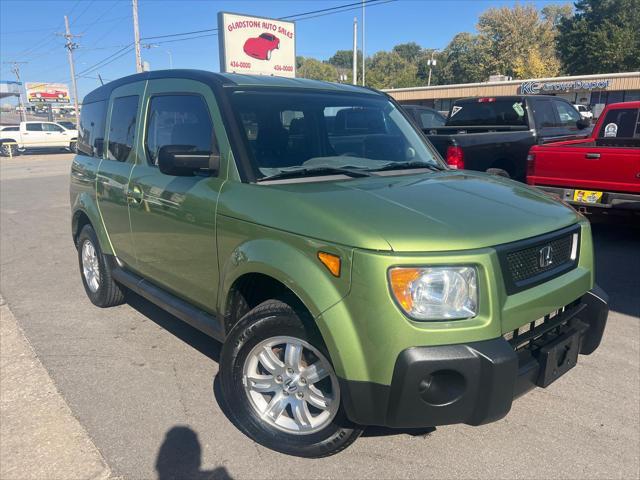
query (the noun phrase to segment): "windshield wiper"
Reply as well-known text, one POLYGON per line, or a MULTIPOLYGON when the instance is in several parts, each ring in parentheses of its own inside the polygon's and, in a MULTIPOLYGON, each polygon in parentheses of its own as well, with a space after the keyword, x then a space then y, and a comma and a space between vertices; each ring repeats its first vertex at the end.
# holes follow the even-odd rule
POLYGON ((274 174, 257 179, 257 182, 261 182, 270 180, 290 178, 315 176, 320 175, 342 174, 352 177, 367 177, 372 175, 366 171, 346 168, 322 166, 310 167, 288 170, 284 170, 274 174))
POLYGON ((406 161, 404 162, 391 162, 381 167, 375 169, 369 170, 374 172, 379 171, 407 169, 418 168, 424 168, 429 169, 433 171, 439 171, 444 170, 437 165, 431 163, 418 161, 406 161))

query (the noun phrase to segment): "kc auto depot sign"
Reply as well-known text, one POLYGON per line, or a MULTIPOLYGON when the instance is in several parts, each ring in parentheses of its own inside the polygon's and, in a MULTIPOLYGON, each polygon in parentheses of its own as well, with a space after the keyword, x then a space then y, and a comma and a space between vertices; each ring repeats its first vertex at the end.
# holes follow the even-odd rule
POLYGON ((220 72, 226 72, 295 77, 295 23, 233 13, 219 12, 218 17, 220 56, 220 72))
POLYGON ((553 93, 599 90, 606 90, 610 84, 610 80, 587 80, 583 81, 577 80, 576 81, 556 82, 545 82, 531 81, 522 83, 520 89, 520 93, 525 95, 553 93))

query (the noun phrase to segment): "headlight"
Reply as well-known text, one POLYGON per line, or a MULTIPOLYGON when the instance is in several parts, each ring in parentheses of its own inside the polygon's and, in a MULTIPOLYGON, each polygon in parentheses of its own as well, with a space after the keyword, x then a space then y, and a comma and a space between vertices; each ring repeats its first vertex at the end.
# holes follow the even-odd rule
POLYGON ((474 267, 466 266, 454 267, 393 268, 389 270, 389 281, 393 295, 406 314, 414 320, 447 320, 471 318, 477 314, 478 301, 477 272, 474 267))

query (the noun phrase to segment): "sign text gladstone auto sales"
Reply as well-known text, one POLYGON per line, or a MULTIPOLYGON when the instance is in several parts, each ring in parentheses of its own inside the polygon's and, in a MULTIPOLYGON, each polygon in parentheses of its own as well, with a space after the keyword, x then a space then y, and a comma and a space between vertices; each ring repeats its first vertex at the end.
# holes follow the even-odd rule
POLYGON ((220 71, 227 72, 295 77, 295 23, 265 18, 220 12, 218 18, 220 49, 220 71))

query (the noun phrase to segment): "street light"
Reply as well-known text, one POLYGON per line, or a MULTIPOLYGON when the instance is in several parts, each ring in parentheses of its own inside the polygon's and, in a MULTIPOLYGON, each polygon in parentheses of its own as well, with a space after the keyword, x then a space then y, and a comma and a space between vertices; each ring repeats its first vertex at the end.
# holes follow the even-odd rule
POLYGON ((434 51, 432 51, 431 56, 431 58, 427 60, 427 64, 429 67, 428 81, 428 85, 426 86, 430 86, 431 83, 432 69, 437 63, 436 59, 433 58, 434 54, 434 51))

